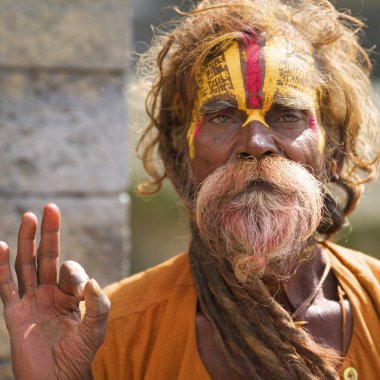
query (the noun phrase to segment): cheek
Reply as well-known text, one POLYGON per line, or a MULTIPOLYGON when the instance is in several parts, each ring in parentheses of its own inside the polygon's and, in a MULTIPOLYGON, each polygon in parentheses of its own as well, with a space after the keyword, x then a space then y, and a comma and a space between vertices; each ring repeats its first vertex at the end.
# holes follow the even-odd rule
POLYGON ((218 164, 208 156, 197 152, 197 153, 194 159, 190 161, 190 167, 192 174, 193 181, 193 185, 196 187, 202 183, 212 172, 218 168, 218 164))
POLYGON ((194 139, 195 157, 190 160, 190 164, 195 184, 196 185, 200 184, 208 175, 218 168, 226 163, 230 158, 233 151, 233 138, 227 134, 219 133, 213 133, 209 130, 213 128, 204 123, 200 123, 199 126, 198 131, 194 139))
POLYGON ((292 144, 291 147, 290 154, 294 157, 288 157, 295 161, 308 166, 312 168, 315 175, 320 174, 322 169, 323 154, 320 150, 320 144, 319 140, 320 136, 318 129, 314 130, 310 128, 299 136, 292 144))
POLYGON ((325 130, 321 127, 319 127, 317 122, 315 118, 313 117, 311 117, 309 127, 310 125, 310 129, 318 135, 318 148, 320 153, 323 154, 325 146, 325 130))
POLYGON ((240 125, 236 126, 223 127, 210 123, 206 120, 198 120, 194 133, 195 158, 198 154, 202 157, 216 157, 225 155, 232 149, 241 128, 240 125))

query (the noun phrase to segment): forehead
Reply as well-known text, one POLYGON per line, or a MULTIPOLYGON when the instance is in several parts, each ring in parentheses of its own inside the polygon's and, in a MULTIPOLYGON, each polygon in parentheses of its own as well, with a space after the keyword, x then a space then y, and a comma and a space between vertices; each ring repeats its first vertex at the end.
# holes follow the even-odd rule
POLYGON ((197 82, 199 90, 198 97, 198 103, 204 104, 216 98, 234 97, 241 109, 261 109, 266 110, 275 102, 279 103, 294 100, 300 103, 298 108, 308 108, 313 106, 315 101, 315 63, 311 53, 307 48, 298 46, 282 37, 276 36, 268 39, 262 38, 258 39, 253 37, 240 42, 234 41, 228 43, 219 53, 204 64, 197 77, 197 82))

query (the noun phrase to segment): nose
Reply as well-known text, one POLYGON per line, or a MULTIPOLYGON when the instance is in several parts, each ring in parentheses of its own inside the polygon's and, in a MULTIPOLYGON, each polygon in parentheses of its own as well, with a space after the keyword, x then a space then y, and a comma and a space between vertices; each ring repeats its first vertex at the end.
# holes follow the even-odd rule
POLYGON ((274 138, 274 131, 263 124, 259 121, 255 120, 250 122, 239 130, 239 140, 236 149, 236 156, 246 159, 254 158, 259 159, 269 155, 279 154, 281 149, 277 145, 274 138))

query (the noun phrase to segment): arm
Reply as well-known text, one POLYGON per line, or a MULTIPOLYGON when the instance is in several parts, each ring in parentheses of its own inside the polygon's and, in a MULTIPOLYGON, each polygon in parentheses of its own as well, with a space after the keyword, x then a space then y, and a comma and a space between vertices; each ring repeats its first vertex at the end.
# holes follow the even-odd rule
POLYGON ((106 324, 110 303, 95 280, 89 278, 81 266, 77 263, 70 261, 63 264, 58 277, 59 237, 60 215, 57 207, 51 204, 45 206, 41 228, 41 237, 37 255, 35 239, 37 227, 37 218, 31 213, 24 214, 19 230, 18 241, 18 248, 15 267, 18 281, 18 289, 14 281, 9 262, 9 248, 4 242, 0 242, 0 295, 4 305, 4 317, 10 337, 13 369, 16 379, 40 380, 67 379, 91 379, 90 365, 105 336, 106 324), (79 303, 85 301, 86 313, 81 321, 79 303))

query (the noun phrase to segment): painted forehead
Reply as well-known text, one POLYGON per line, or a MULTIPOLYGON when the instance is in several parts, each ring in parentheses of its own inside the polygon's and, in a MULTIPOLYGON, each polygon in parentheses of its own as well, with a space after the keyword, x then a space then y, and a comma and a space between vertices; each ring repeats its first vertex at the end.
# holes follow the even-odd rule
POLYGON ((225 108, 228 103, 246 113, 247 117, 243 127, 252 121, 258 121, 269 128, 265 118, 267 112, 276 104, 294 109, 307 110, 314 116, 317 107, 315 79, 315 63, 310 51, 298 47, 284 38, 279 36, 265 39, 248 38, 241 42, 233 41, 219 54, 204 65, 198 74, 196 80, 199 89, 192 114, 192 118, 188 132, 189 151, 191 159, 195 157, 194 144, 194 139, 198 134, 202 125, 203 114, 225 108))
POLYGON ((234 97, 240 109, 246 111, 252 109, 260 109, 267 112, 274 102, 282 103, 291 102, 295 108, 313 108, 315 101, 314 68, 314 60, 309 52, 301 49, 280 37, 275 37, 270 39, 257 41, 253 38, 240 43, 234 41, 220 54, 206 64, 198 75, 197 82, 199 88, 198 101, 202 105, 216 98, 234 97))

